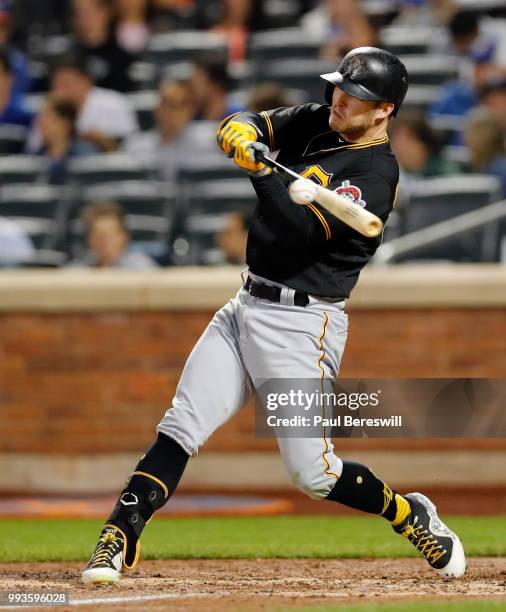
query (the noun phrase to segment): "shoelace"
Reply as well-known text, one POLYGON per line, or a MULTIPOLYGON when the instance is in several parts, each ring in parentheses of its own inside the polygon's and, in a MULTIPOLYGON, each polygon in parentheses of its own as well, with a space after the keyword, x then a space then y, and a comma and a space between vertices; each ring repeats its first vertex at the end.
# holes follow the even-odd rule
POLYGON ((113 556, 119 551, 117 544, 123 545, 121 539, 115 536, 111 531, 103 535, 97 548, 89 564, 90 568, 105 562, 110 562, 113 556))
POLYGON ((446 552, 434 537, 421 525, 416 526, 416 517, 414 524, 408 524, 403 531, 402 535, 410 540, 426 559, 432 564, 442 557, 446 552))

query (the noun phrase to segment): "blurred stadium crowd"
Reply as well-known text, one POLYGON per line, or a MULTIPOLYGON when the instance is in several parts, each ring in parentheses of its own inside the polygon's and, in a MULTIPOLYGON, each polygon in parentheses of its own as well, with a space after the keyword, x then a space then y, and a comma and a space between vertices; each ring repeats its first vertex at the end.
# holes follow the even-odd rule
POLYGON ((506 197, 506 7, 503 0, 49 0, 0 0, 0 266, 91 266, 137 268, 174 265, 241 263, 254 194, 247 177, 217 150, 214 136, 218 120, 244 107, 256 111, 311 101, 323 103, 324 85, 318 75, 335 70, 342 55, 353 47, 368 45, 384 47, 399 55, 409 69, 411 86, 401 114, 391 123, 391 142, 402 169, 399 202, 383 237, 386 242, 471 212, 469 227, 441 246, 413 251, 412 257, 461 261, 505 261, 505 213, 492 206, 506 197))

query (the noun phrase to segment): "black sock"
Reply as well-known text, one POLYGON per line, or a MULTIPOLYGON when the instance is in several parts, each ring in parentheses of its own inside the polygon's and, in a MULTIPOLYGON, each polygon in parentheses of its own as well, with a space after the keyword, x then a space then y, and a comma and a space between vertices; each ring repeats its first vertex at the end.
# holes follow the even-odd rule
POLYGON ((402 520, 409 512, 409 503, 386 484, 374 475, 370 469, 361 464, 344 460, 343 469, 341 476, 325 499, 338 502, 353 508, 366 512, 379 515, 396 524, 402 520))
POLYGON ((128 479, 107 522, 120 528, 126 536, 127 542, 127 551, 125 557, 125 564, 128 568, 133 565, 136 554, 137 542, 145 525, 150 519, 155 511, 163 506, 175 490, 185 469, 189 456, 172 438, 160 433, 155 442, 141 459, 132 475, 128 479))

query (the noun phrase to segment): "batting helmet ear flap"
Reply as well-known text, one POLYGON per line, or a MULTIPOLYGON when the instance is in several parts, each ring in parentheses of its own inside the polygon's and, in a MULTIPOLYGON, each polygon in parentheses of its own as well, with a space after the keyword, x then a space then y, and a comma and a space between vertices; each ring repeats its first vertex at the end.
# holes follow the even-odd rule
POLYGON ((327 82, 325 92, 325 100, 329 106, 330 105, 332 104, 332 99, 335 86, 332 82, 327 82))

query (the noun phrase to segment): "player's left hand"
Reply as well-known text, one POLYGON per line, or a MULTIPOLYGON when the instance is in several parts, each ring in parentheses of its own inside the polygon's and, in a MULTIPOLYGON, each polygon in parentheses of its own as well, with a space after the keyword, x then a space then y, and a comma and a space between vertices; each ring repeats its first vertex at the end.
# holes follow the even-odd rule
POLYGON ((245 140, 252 141, 257 141, 257 132, 253 126, 247 123, 232 120, 225 124, 225 126, 219 129, 217 135, 217 142, 220 149, 229 157, 233 157, 234 149, 238 143, 245 140))
POLYGON ((256 156, 258 152, 266 155, 270 152, 268 146, 262 143, 253 141, 243 140, 236 144, 234 151, 234 160, 237 165, 251 173, 258 174, 258 173, 267 174, 272 170, 263 163, 257 160, 256 156))

